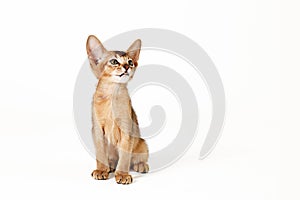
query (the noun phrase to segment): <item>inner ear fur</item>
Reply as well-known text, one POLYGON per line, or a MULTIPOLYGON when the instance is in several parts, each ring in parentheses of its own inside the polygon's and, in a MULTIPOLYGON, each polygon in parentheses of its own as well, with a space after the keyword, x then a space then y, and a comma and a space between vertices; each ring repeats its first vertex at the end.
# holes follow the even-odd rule
POLYGON ((127 55, 132 58, 135 64, 136 65, 137 65, 137 61, 138 61, 141 48, 141 41, 142 40, 138 39, 136 40, 135 40, 127 50, 127 55))

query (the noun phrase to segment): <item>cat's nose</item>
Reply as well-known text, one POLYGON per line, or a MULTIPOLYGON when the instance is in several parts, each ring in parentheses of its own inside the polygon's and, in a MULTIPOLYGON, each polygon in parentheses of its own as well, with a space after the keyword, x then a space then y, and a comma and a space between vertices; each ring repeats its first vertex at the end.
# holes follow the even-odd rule
POLYGON ((126 71, 128 70, 129 66, 128 64, 124 64, 123 67, 126 71))

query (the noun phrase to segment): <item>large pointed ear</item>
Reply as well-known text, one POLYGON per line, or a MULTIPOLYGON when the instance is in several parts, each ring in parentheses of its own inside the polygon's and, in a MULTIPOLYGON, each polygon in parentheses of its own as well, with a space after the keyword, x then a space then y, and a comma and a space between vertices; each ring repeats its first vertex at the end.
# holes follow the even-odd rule
POLYGON ((102 68, 99 64, 103 59, 105 56, 107 52, 107 51, 97 37, 93 35, 90 35, 87 40, 86 47, 87 53, 90 63, 92 69, 96 77, 99 78, 101 74, 103 69, 102 68))
POLYGON ((137 61, 138 61, 141 48, 141 41, 142 40, 138 39, 137 40, 133 42, 129 48, 127 50, 127 54, 130 55, 128 56, 132 58, 136 66, 137 66, 137 61))

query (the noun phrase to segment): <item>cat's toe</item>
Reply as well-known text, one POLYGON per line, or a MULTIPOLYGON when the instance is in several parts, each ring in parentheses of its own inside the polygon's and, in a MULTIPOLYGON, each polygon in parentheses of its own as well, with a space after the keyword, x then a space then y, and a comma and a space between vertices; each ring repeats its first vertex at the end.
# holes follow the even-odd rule
POLYGON ((147 173, 149 170, 149 166, 148 164, 144 162, 141 162, 133 165, 133 170, 137 172, 143 173, 147 173))
POLYGON ((116 173, 115 175, 115 179, 118 184, 131 184, 133 180, 131 175, 130 174, 126 174, 116 173))
POLYGON ((94 179, 99 180, 107 180, 109 176, 109 172, 108 171, 98 170, 94 170, 91 175, 94 179))

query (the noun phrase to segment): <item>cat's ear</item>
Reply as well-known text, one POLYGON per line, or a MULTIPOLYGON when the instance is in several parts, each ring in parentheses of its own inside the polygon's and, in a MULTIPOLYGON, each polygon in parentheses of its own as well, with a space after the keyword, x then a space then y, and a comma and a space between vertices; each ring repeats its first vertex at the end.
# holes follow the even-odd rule
POLYGON ((107 52, 107 51, 97 37, 93 35, 90 35, 87 40, 86 47, 88 57, 93 71, 97 78, 99 78, 101 74, 102 70, 101 67, 103 67, 98 65, 105 56, 107 52))
POLYGON ((130 55, 128 56, 132 58, 135 64, 136 65, 137 65, 137 61, 138 61, 141 48, 141 41, 142 40, 138 39, 137 40, 133 42, 129 48, 127 50, 127 54, 130 55))
POLYGON ((95 35, 90 35, 87 40, 86 47, 87 52, 89 60, 95 63, 93 64, 97 64, 97 62, 103 58, 107 51, 102 44, 95 35))

